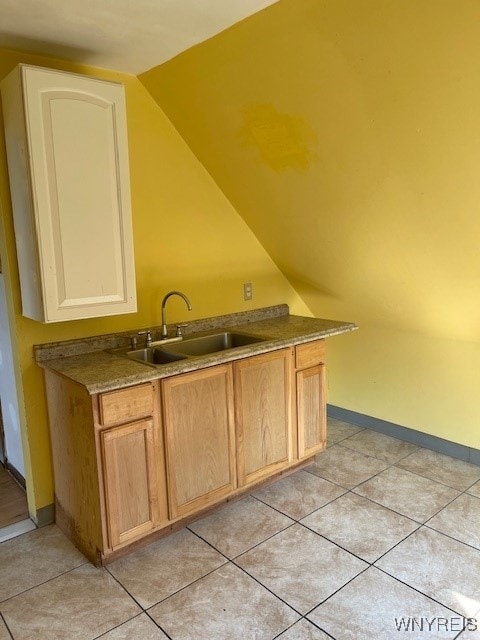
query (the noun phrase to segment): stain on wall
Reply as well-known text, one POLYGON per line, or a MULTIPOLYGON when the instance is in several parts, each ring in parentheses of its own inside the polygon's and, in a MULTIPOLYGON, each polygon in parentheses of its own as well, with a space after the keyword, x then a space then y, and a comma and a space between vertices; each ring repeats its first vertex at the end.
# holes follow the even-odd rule
POLYGON ((243 127, 238 134, 245 145, 258 148, 259 154, 258 159, 278 172, 291 168, 306 171, 316 156, 311 148, 316 142, 316 136, 301 117, 280 112, 271 104, 248 105, 243 110, 243 127))

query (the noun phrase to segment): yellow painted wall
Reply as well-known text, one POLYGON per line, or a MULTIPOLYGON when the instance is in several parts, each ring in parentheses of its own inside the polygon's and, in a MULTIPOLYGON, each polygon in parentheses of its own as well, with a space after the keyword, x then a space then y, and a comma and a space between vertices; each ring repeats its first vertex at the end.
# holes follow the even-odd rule
POLYGON ((169 323, 287 302, 295 313, 308 314, 308 309, 179 135, 159 107, 136 78, 17 52, 0 50, 0 79, 18 63, 26 63, 84 73, 123 82, 126 88, 135 254, 139 312, 128 315, 44 325, 22 317, 2 124, 0 136, 0 210, 2 214, 0 229, 0 250, 13 316, 17 370, 23 415, 29 504, 34 516, 36 510, 53 502, 53 490, 46 412, 41 371, 33 360, 33 344, 42 343, 160 325, 160 301, 167 291, 178 288, 188 295, 194 310, 189 314, 181 300, 172 299, 169 303, 169 323), (254 300, 244 303, 242 283, 248 280, 254 282, 254 300))
POLYGON ((329 341, 329 402, 480 449, 480 411, 478 401, 480 358, 480 3, 470 0, 284 0, 139 77, 315 315, 357 321, 361 331, 329 341))

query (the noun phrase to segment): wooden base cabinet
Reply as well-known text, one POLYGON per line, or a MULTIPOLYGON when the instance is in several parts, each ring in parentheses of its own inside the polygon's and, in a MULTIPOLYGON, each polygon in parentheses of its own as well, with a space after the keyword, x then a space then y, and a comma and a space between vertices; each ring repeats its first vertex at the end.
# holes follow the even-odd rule
POLYGON ((234 362, 235 398, 237 438, 237 465, 239 486, 250 484, 289 466, 293 459, 292 450, 291 380, 293 349, 288 348, 234 362))
POLYGON ((160 408, 160 391, 158 382, 143 384, 90 397, 85 388, 61 376, 46 370, 45 377, 54 470, 56 522, 65 533, 93 563, 100 564, 116 551, 152 532, 168 525, 164 450, 160 408))
POLYGON ((103 507, 107 549, 115 550, 131 541, 138 539, 168 522, 164 468, 163 437, 161 425, 159 384, 147 383, 101 394, 94 399, 98 401, 97 421, 95 425, 102 491, 101 502, 103 507))
POLYGON ((166 532, 214 505, 250 490, 253 485, 306 463, 326 445, 324 341, 316 341, 113 391, 90 397, 84 387, 48 370, 45 373, 54 469, 57 523, 93 563, 102 563, 123 553, 126 547, 150 534, 166 532))
POLYGON ((175 376, 162 381, 165 434, 170 517, 174 518, 196 511, 229 495, 236 487, 232 365, 226 364, 175 376))
POLYGON ((326 402, 325 391, 326 387, 325 364, 325 352, 324 339, 296 347, 296 398, 298 459, 308 458, 323 450, 326 446, 326 402))

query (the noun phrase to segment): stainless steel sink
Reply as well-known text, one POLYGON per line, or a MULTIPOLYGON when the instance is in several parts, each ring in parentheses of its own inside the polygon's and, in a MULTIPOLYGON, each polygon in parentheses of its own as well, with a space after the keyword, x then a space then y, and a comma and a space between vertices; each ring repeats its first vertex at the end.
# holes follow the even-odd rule
POLYGON ((174 353, 183 354, 189 356, 201 356, 223 351, 234 348, 264 341, 264 338, 236 332, 224 332, 217 334, 204 336, 193 338, 187 338, 179 342, 167 346, 169 353, 174 353))
POLYGON ((166 364, 177 361, 186 359, 186 355, 171 353, 159 347, 145 347, 147 348, 125 351, 124 355, 130 359, 142 361, 151 364, 159 365, 160 364, 166 364))
POLYGON ((125 348, 112 350, 112 352, 140 362, 152 365, 161 365, 192 358, 204 356, 268 340, 248 334, 227 331, 216 334, 182 339, 180 342, 168 343, 163 347, 161 341, 149 347, 134 350, 125 348))

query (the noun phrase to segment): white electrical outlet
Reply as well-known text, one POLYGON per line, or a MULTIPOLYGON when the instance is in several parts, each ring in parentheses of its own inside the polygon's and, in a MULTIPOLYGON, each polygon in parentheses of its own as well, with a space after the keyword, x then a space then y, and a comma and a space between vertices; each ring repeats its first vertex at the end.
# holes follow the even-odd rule
POLYGON ((253 287, 251 282, 246 282, 248 283, 244 283, 243 288, 244 286, 244 299, 245 301, 250 300, 252 300, 253 296, 253 287))

